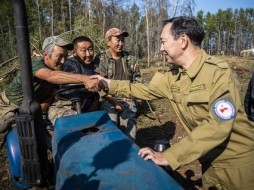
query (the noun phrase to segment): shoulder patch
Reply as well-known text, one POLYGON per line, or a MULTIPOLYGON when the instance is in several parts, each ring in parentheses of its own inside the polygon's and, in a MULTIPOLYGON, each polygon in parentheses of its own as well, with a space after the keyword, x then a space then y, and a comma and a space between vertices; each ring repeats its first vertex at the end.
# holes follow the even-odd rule
POLYGON ((236 112, 234 104, 230 101, 226 99, 220 99, 216 101, 213 106, 213 111, 215 115, 215 116, 224 121, 233 119, 236 115, 236 112))
POLYGON ((225 69, 229 68, 228 62, 227 64, 224 60, 214 57, 215 56, 210 56, 204 61, 210 64, 216 65, 221 68, 225 69))

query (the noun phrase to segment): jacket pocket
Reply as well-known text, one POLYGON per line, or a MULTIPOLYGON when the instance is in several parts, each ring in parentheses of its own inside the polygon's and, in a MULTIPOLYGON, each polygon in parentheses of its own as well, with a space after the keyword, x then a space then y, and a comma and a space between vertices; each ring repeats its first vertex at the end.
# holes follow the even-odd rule
POLYGON ((190 103, 208 103, 209 101, 209 93, 206 91, 202 92, 198 92, 190 93, 187 98, 186 101, 190 103))

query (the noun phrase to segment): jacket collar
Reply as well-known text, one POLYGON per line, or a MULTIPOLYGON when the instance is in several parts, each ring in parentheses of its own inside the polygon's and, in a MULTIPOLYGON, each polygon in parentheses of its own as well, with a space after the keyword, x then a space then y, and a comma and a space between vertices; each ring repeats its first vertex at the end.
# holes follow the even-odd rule
POLYGON ((190 78, 193 78, 198 74, 202 67, 204 63, 208 56, 204 50, 202 48, 199 54, 194 61, 187 70, 186 72, 190 78))
POLYGON ((174 68, 179 70, 178 71, 177 73, 175 70, 176 78, 175 76, 175 81, 179 80, 181 76, 181 73, 186 73, 190 78, 194 78, 199 72, 208 56, 204 50, 202 48, 200 52, 194 61, 187 70, 183 69, 176 65, 175 66, 174 68))

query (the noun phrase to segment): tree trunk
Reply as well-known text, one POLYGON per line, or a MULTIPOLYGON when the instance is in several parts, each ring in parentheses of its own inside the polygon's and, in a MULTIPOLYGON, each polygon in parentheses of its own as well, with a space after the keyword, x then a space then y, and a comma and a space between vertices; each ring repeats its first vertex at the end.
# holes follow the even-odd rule
POLYGON ((147 2, 148 1, 144 0, 144 5, 146 17, 146 25, 147 41, 147 66, 150 67, 150 42, 149 27, 149 20, 148 16, 149 18, 147 7, 147 2))
POLYGON ((1 34, 2 42, 4 42, 4 37, 3 28, 1 24, 0 23, 0 28, 1 34))
POLYGON ((68 0, 69 5, 68 3, 69 7, 69 29, 71 32, 72 28, 72 21, 71 23, 72 19, 71 8, 71 0, 68 0))
POLYGON ((217 54, 220 54, 221 50, 221 37, 220 24, 219 26, 218 34, 217 43, 217 54))
POLYGON ((63 26, 64 32, 66 31, 65 22, 65 17, 64 4, 63 0, 61 2, 61 20, 62 24, 64 27, 63 26))
POLYGON ((102 29, 102 36, 104 36, 105 32, 106 16, 105 13, 105 7, 103 11, 103 16, 102 29))
POLYGON ((11 55, 12 57, 14 54, 13 46, 14 47, 13 45, 12 34, 10 25, 9 18, 7 22, 8 24, 8 33, 9 41, 8 39, 9 43, 9 47, 11 55))
POLYGON ((53 0, 51 0, 51 34, 53 37, 54 33, 54 12, 53 8, 54 8, 53 4, 53 0))
POLYGON ((38 18, 39 32, 39 39, 41 40, 42 37, 41 26, 40 11, 39 0, 37 0, 37 10, 38 18))

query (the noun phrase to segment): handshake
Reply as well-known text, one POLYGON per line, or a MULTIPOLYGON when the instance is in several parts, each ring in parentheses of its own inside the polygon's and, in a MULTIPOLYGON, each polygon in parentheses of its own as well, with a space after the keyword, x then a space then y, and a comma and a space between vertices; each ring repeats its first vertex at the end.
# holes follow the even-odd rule
POLYGON ((88 90, 94 92, 100 91, 102 90, 107 93, 109 89, 110 85, 110 81, 112 80, 108 79, 107 79, 100 75, 90 75, 92 76, 88 76, 88 81, 86 81, 85 85, 88 90))

